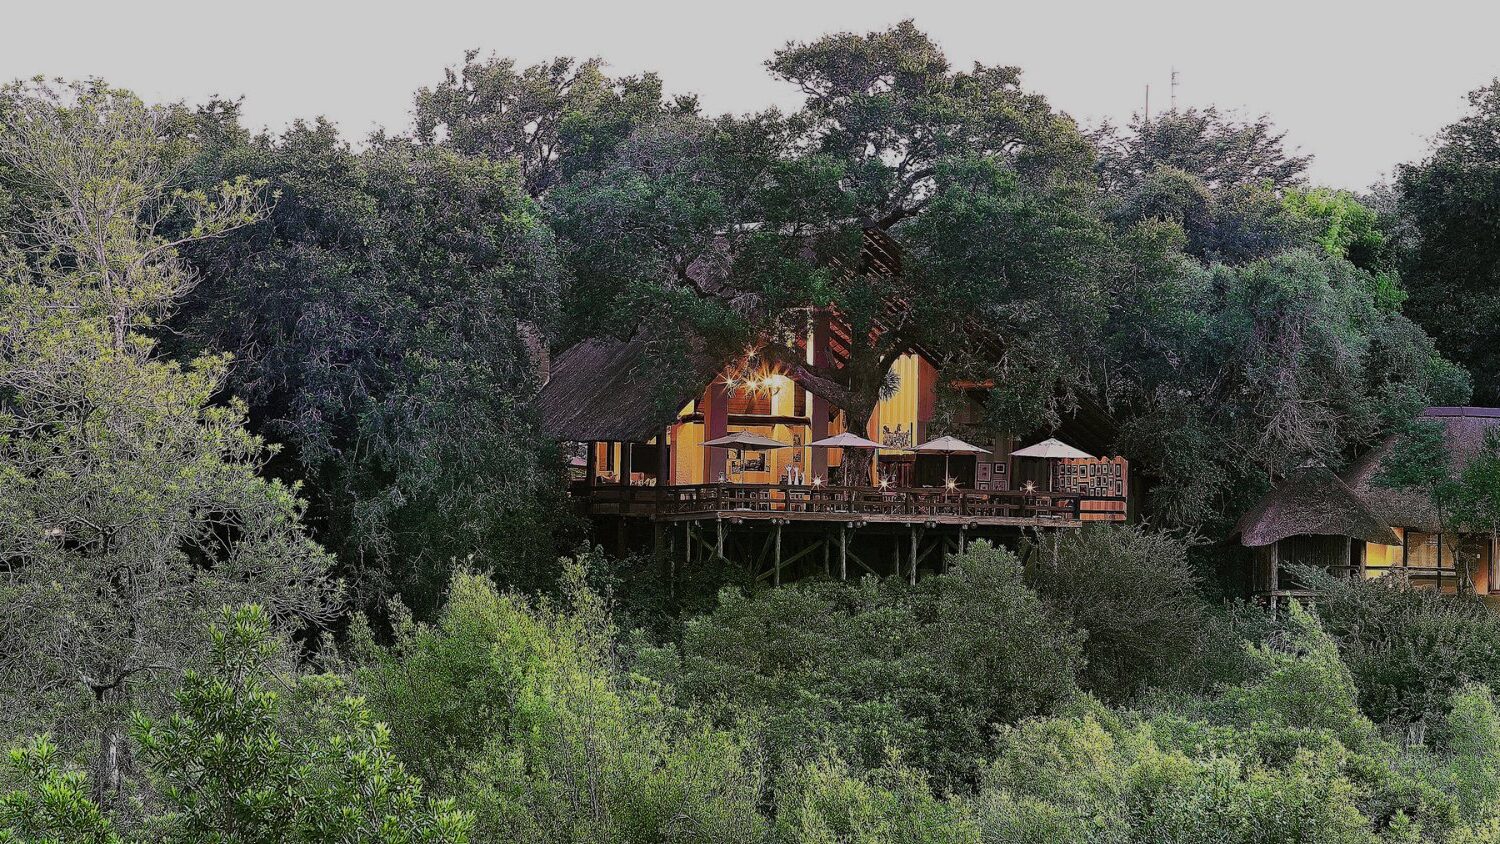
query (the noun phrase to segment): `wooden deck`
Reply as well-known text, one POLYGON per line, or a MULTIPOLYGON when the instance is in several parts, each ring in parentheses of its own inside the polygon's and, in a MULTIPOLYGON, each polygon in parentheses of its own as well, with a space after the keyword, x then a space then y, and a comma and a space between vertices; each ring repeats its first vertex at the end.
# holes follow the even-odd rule
POLYGON ((733 522, 898 524, 907 525, 1077 527, 1088 521, 1124 521, 1126 512, 1125 499, 1064 493, 959 490, 733 484, 654 486, 583 486, 575 489, 575 496, 595 515, 639 516, 662 522, 725 520, 733 522))

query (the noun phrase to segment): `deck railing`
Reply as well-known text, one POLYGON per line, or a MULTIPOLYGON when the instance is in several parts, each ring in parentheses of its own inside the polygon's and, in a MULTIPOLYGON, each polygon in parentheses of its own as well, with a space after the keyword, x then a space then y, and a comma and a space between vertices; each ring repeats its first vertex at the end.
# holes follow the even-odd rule
POLYGON ((642 515, 679 516, 726 513, 827 515, 831 520, 846 516, 871 516, 920 519, 926 517, 989 519, 1046 519, 1072 521, 1123 521, 1126 515, 1124 498, 1015 490, 990 491, 935 488, 896 488, 769 485, 721 483, 711 484, 659 486, 631 486, 599 485, 578 490, 595 504, 614 505, 621 512, 642 515))

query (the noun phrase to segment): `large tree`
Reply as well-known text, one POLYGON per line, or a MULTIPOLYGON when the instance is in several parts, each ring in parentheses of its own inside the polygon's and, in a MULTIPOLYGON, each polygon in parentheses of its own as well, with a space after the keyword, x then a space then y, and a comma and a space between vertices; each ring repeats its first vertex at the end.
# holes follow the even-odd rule
POLYGON ((188 252, 203 278, 174 324, 190 345, 235 352, 230 385, 249 402, 252 423, 290 446, 275 471, 306 479, 313 523, 366 604, 395 593, 424 616, 435 608, 451 562, 468 558, 510 583, 530 588, 548 584, 555 555, 553 534, 565 527, 560 466, 539 434, 526 400, 536 389, 559 299, 557 259, 552 235, 522 187, 517 164, 384 138, 356 153, 327 122, 296 124, 280 137, 245 137, 231 111, 200 114, 201 133, 217 145, 199 160, 197 178, 207 185, 235 172, 266 180, 279 199, 262 221, 188 252))
POLYGON ((93 784, 100 798, 115 795, 129 766, 122 721, 144 687, 139 675, 176 671, 193 658, 199 637, 190 634, 220 605, 255 598, 289 627, 327 619, 332 595, 327 556, 303 532, 296 489, 259 476, 272 449, 245 429, 242 403, 213 404, 224 385, 228 358, 205 354, 184 365, 160 357, 149 335, 193 281, 177 252, 190 243, 213 239, 253 222, 262 213, 262 190, 246 179, 223 182, 207 193, 176 189, 188 149, 171 127, 174 110, 147 107, 133 96, 98 84, 58 88, 41 84, 6 89, 0 159, 37 202, 30 210, 31 227, 8 255, 0 296, 0 502, 0 653, 0 684, 15 696, 4 718, 36 717, 71 738, 92 730, 96 747, 93 784))
POLYGON ((1476 400, 1484 404, 1500 403, 1500 292, 1500 216, 1494 212, 1500 201, 1500 84, 1500 79, 1469 94, 1471 112, 1439 133, 1431 155, 1421 162, 1400 167, 1397 182, 1400 209, 1411 230, 1404 249, 1403 275, 1410 298, 1406 308, 1413 318, 1432 334, 1443 352, 1469 369, 1475 380, 1476 400))
POLYGON ((955 72, 933 42, 907 21, 881 33, 833 35, 808 44, 789 44, 767 63, 772 73, 806 93, 805 107, 791 116, 774 112, 743 118, 677 118, 637 129, 609 165, 571 177, 549 197, 577 279, 568 300, 581 312, 597 315, 574 323, 628 334, 643 323, 663 328, 648 333, 676 335, 686 325, 753 343, 807 386, 846 411, 851 429, 862 430, 888 383, 892 363, 902 354, 921 347, 953 372, 980 370, 1003 390, 1046 396, 1023 422, 1036 423, 1083 366, 1069 366, 1066 352, 1103 321, 1099 251, 1105 228, 1093 212, 1091 147, 1073 123, 1020 85, 1017 68, 980 66, 955 72), (835 315, 848 338, 846 358, 836 365, 810 364, 796 344, 817 312, 835 315), (869 245, 901 255, 899 260, 870 260, 869 245))
POLYGON ((664 101, 661 81, 654 73, 610 79, 603 73, 603 62, 596 58, 583 61, 561 57, 519 70, 512 59, 493 56, 481 59, 477 51, 470 50, 461 69, 447 69, 442 83, 420 89, 415 96, 416 137, 422 144, 445 146, 465 154, 518 163, 525 188, 534 198, 544 194, 568 174, 603 163, 636 126, 668 113, 695 114, 696 100, 682 96, 668 103, 664 101))

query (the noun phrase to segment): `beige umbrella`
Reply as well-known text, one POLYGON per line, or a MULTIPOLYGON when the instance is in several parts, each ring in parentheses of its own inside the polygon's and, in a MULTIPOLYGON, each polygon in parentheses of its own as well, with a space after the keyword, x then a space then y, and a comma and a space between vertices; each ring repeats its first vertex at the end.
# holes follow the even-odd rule
MULTIPOLYGON (((875 449, 876 458, 878 463, 879 449, 883 448, 882 444, 849 432, 845 432, 809 443, 808 447, 831 448, 868 448, 875 449)), ((844 471, 847 477, 847 466, 844 471)))
POLYGON ((705 447, 734 448, 742 461, 744 451, 749 450, 761 451, 779 448, 787 447, 786 443, 746 431, 741 431, 701 443, 705 447))
MULTIPOLYGON (((1093 456, 1055 438, 1049 438, 1036 444, 1012 452, 1011 457, 1025 457, 1040 458, 1052 460, 1069 459, 1093 459, 1093 456)), ((1049 493, 1052 486, 1052 474, 1049 470, 1049 493)))
POLYGON ((951 436, 944 436, 915 446, 912 450, 919 453, 942 453, 945 458, 945 484, 951 477, 949 470, 949 459, 954 453, 969 454, 989 454, 989 451, 951 436))

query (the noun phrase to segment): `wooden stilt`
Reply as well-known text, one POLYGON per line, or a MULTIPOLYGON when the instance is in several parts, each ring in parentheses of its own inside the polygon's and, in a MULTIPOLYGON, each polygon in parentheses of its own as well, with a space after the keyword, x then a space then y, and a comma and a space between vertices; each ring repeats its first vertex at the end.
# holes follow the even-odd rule
POLYGON ((847 560, 848 556, 846 527, 841 524, 839 529, 840 561, 840 576, 841 580, 847 580, 847 560))
POLYGON ((723 520, 721 519, 716 521, 717 531, 715 550, 716 557, 721 560, 725 559, 724 554, 725 528, 723 520))
POLYGON ((910 529, 910 584, 914 586, 917 580, 918 550, 919 539, 917 529, 913 524, 910 529))
POLYGON ((782 565, 781 552, 782 527, 778 522, 774 527, 774 557, 773 561, 774 569, 774 577, 773 581, 774 585, 779 587, 781 584, 781 569, 782 565))
POLYGON ((822 547, 823 565, 825 577, 831 577, 829 539, 828 533, 824 532, 819 541, 822 547))

